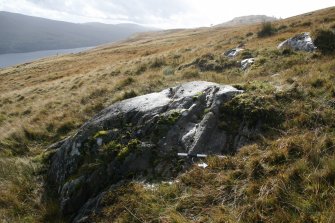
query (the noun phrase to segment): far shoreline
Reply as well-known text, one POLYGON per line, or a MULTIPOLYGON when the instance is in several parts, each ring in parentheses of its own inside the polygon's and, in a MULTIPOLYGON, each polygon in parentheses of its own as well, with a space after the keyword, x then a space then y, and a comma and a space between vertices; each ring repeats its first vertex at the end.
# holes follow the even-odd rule
POLYGON ((84 47, 68 49, 61 49, 51 50, 37 51, 21 53, 16 53, 0 54, 0 68, 4 69, 5 68, 35 61, 36 60, 50 57, 55 56, 64 55, 73 53, 77 53, 89 50, 94 48, 98 46, 92 46, 90 47, 84 47))

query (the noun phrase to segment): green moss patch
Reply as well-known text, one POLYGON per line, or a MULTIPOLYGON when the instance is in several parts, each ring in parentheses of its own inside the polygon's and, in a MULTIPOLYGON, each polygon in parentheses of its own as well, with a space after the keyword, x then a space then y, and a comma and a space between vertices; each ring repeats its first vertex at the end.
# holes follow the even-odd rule
POLYGON ((122 148, 121 149, 118 153, 117 155, 117 159, 120 160, 124 160, 130 153, 135 152, 138 148, 139 144, 140 146, 140 141, 137 139, 132 139, 127 145, 122 148))
POLYGON ((108 131, 102 130, 100 131, 99 131, 92 137, 95 139, 108 135, 108 131))
POLYGON ((169 115, 164 115, 160 116, 160 117, 157 123, 159 125, 171 125, 175 124, 178 120, 181 114, 179 111, 174 111, 168 114, 169 115))
POLYGON ((279 105, 273 96, 265 95, 258 95, 246 93, 235 96, 232 100, 225 103, 220 109, 221 113, 221 119, 222 123, 227 123, 226 127, 230 125, 231 129, 236 131, 240 123, 244 122, 250 125, 255 125, 259 122, 270 125, 276 124, 282 121, 283 117, 282 113, 280 109, 279 105))

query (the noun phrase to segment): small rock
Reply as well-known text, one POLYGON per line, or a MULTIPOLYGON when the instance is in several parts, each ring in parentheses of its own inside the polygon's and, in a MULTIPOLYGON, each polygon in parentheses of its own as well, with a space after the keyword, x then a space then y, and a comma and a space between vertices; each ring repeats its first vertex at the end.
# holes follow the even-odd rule
POLYGON ((231 49, 225 52, 224 55, 228 57, 233 58, 237 56, 240 52, 244 50, 244 49, 237 47, 238 48, 231 49))
POLYGON ((249 59, 245 59, 241 61, 241 67, 244 71, 245 70, 253 64, 255 60, 254 58, 247 58, 249 59))

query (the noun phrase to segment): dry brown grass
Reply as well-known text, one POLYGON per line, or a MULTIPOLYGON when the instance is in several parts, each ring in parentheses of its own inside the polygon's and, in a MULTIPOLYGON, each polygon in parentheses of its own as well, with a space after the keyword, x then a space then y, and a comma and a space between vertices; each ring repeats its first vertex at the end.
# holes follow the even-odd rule
MULTIPOLYGON (((281 41, 303 31, 312 31, 321 27, 326 28, 334 24, 335 9, 331 8, 272 23, 281 30, 271 37, 259 39, 256 34, 261 25, 246 26, 231 28, 207 28, 187 30, 176 30, 140 35, 123 42, 104 46, 82 53, 44 59, 34 62, 0 70, 0 180, 0 219, 8 222, 41 221, 37 214, 47 215, 53 207, 45 207, 36 191, 43 190, 42 175, 37 173, 41 162, 32 163, 32 159, 38 155, 49 145, 67 136, 85 121, 98 111, 116 101, 124 98, 132 89, 138 94, 153 92, 188 80, 204 80, 227 84, 245 84, 252 81, 260 83, 256 88, 261 89, 264 83, 279 91, 291 92, 294 97, 283 95, 290 99, 293 107, 287 114, 290 121, 285 123, 284 130, 289 137, 285 137, 278 142, 294 139, 308 140, 314 132, 333 136, 332 126, 334 110, 328 104, 335 97, 334 78, 335 66, 334 57, 299 52, 286 56, 281 54, 276 48, 281 41), (244 43, 253 55, 257 56, 256 64, 246 71, 234 68, 220 72, 210 71, 202 72, 195 68, 178 70, 178 66, 190 63, 208 52, 219 58, 223 52, 240 44, 244 43), (175 72, 171 75, 163 75, 166 67, 173 68, 175 72)), ((255 153, 245 155, 246 148, 236 157, 228 158, 232 162, 236 162, 239 166, 228 172, 221 171, 225 164, 217 160, 209 160, 211 167, 204 171, 196 168, 180 178, 186 180, 179 190, 161 186, 163 192, 153 194, 145 191, 140 186, 136 186, 140 194, 154 204, 164 202, 158 216, 149 216, 152 206, 148 206, 141 212, 143 220, 148 221, 158 218, 163 222, 205 221, 224 222, 260 218, 264 221, 271 221, 270 217, 258 211, 271 209, 271 205, 277 204, 276 208, 271 214, 289 219, 295 213, 303 219, 304 207, 300 207, 312 193, 315 199, 321 199, 321 192, 334 199, 333 185, 328 187, 316 180, 332 179, 334 166, 324 164, 320 171, 324 177, 317 178, 315 171, 310 168, 308 154, 319 153, 315 151, 307 152, 308 146, 303 145, 303 159, 287 164, 284 169, 260 182, 254 179, 247 181, 243 178, 254 176, 245 167, 258 168, 264 164, 267 158, 263 155, 285 157, 285 163, 290 153, 287 148, 277 151, 273 145, 277 142, 271 142, 269 147, 256 145, 255 153), (303 189, 313 191, 302 195, 288 194, 293 191, 282 187, 292 184, 289 177, 296 168, 298 172, 305 167, 309 170, 303 173, 303 184, 311 182, 310 187, 303 189), (297 203, 279 206, 278 200, 270 196, 276 193, 282 193, 294 197, 288 201, 297 203), (193 174, 205 178, 196 182, 191 181, 193 174), (215 187, 206 187, 206 179, 211 180, 215 187), (250 161, 244 168, 242 160, 249 157, 250 161), (296 207, 297 212, 291 212, 288 205, 296 207), (195 211, 203 215, 194 216, 195 211)), ((322 213, 314 218, 321 221, 330 219, 329 215, 322 213)), ((328 155, 319 162, 325 163, 334 161, 334 155, 328 155)), ((325 210, 334 211, 334 207, 318 201, 325 210)), ((122 212, 117 218, 131 219, 131 214, 122 212)), ((271 172, 272 167, 266 166, 265 173, 271 172)))

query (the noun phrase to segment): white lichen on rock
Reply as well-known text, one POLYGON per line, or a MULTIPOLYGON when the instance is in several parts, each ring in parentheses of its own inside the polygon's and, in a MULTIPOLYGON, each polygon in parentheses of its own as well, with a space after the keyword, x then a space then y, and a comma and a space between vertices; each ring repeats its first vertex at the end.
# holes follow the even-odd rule
POLYGON ((308 32, 304 32, 284 41, 278 45, 278 49, 283 49, 287 48, 291 49, 296 50, 311 52, 315 50, 316 50, 317 47, 315 46, 309 33, 308 32))

